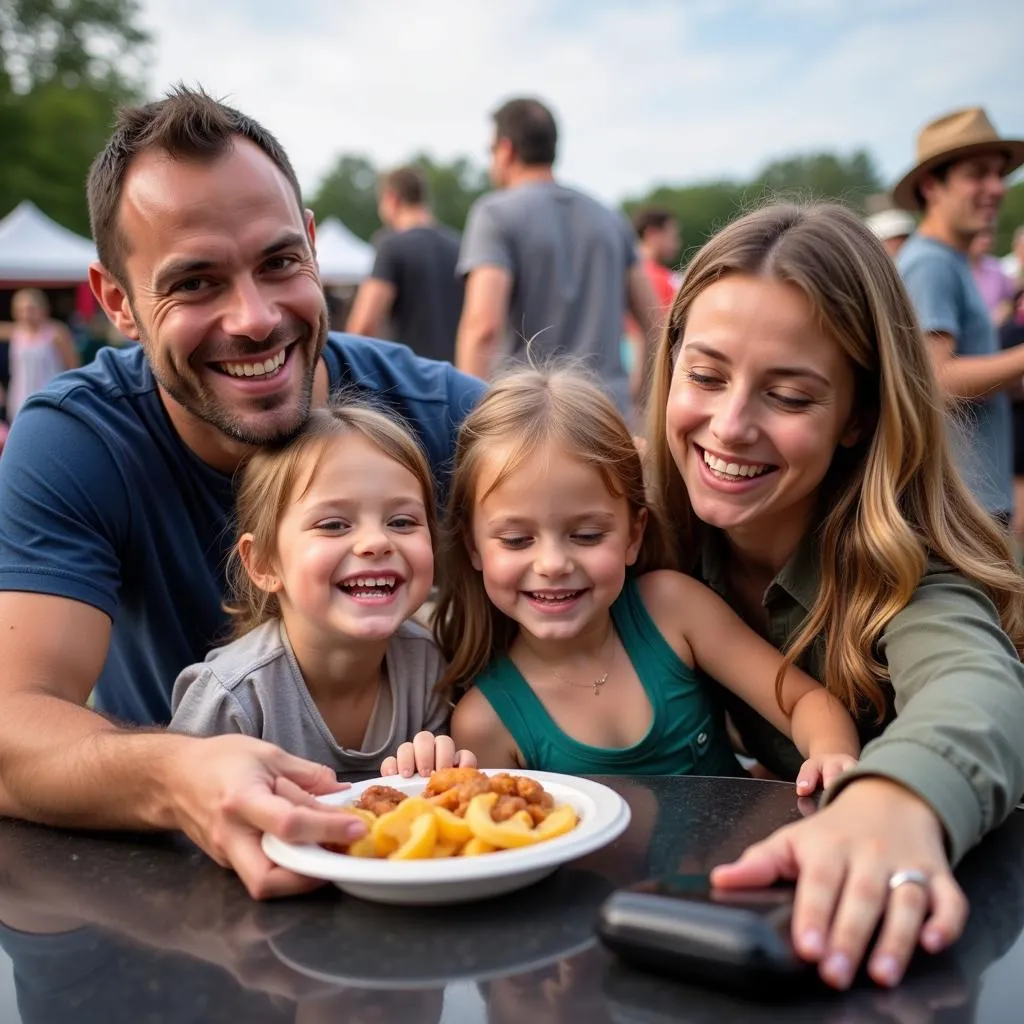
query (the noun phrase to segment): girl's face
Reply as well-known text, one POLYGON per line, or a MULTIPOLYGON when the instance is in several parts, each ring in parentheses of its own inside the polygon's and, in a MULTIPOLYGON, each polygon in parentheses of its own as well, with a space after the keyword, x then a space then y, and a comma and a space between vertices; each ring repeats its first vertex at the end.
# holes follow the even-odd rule
POLYGON ((372 642, 388 638, 424 603, 432 584, 434 563, 423 492, 417 477, 362 436, 351 434, 329 441, 311 481, 303 474, 278 528, 275 573, 270 586, 277 594, 289 637, 320 638, 327 644, 338 635, 372 642))
POLYGON ((12 315, 15 321, 31 328, 39 327, 45 319, 45 311, 36 298, 30 295, 19 295, 12 304, 12 315))
POLYGON ((811 305, 795 287, 771 279, 737 274, 725 277, 703 290, 692 304, 675 367, 666 413, 667 441, 697 517, 739 539, 773 550, 794 547, 808 526, 818 491, 838 446, 854 444, 859 434, 853 417, 854 379, 852 364, 839 345, 816 324, 811 305))
POLYGON ((470 539, 470 554, 474 567, 481 572, 488 597, 497 608, 539 640, 570 640, 600 621, 623 588, 627 567, 637 560, 646 516, 632 516, 625 498, 611 495, 599 471, 555 444, 549 444, 529 457, 497 486, 491 489, 513 449, 509 446, 499 448, 485 458, 479 478, 470 539))

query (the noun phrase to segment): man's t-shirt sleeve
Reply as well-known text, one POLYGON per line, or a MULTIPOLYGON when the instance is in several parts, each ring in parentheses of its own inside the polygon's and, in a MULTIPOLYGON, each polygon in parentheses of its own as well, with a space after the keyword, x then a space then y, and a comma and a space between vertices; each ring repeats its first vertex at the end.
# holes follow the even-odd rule
POLYGON ((470 212, 463 235, 457 267, 457 275, 463 277, 481 266, 497 266, 514 273, 514 259, 510 244, 494 204, 488 201, 489 196, 474 205, 470 212))
POLYGON ((394 236, 383 238, 378 247, 371 275, 373 279, 380 280, 398 287, 399 283, 399 261, 394 236))
POLYGON ((94 606, 114 618, 122 573, 119 554, 131 509, 125 482, 108 447, 92 428, 58 406, 37 400, 22 408, 13 426, 0 462, 0 590, 39 593, 71 598, 94 606))
POLYGON ((923 256, 901 268, 904 283, 913 305, 922 331, 927 334, 932 333, 947 334, 957 339, 961 332, 959 297, 962 283, 954 266, 947 260, 938 255, 934 257, 923 256))

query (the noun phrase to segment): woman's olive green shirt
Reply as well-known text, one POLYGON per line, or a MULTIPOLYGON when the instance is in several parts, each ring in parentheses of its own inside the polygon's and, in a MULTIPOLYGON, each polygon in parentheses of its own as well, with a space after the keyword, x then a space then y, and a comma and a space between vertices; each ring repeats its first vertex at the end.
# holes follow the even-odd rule
MULTIPOLYGON (((830 799, 857 777, 880 776, 899 782, 923 797, 935 810, 946 829, 951 860, 955 862, 984 835, 1007 817, 1024 793, 1024 668, 1008 636, 1002 631, 995 606, 982 588, 938 562, 930 564, 909 604, 890 621, 878 643, 877 656, 889 668, 889 714, 881 724, 868 717, 858 723, 864 748, 859 766, 845 775, 829 795, 830 799)), ((762 602, 768 621, 765 637, 781 651, 796 633, 815 602, 819 579, 816 538, 810 533, 766 590, 762 602)), ((802 760, 790 741, 722 687, 718 688, 751 755, 783 777, 793 778, 802 760)), ((720 535, 709 538, 702 551, 702 577, 728 602, 725 543, 720 535)), ((802 668, 821 681, 824 676, 824 642, 820 638, 799 662, 802 668)))

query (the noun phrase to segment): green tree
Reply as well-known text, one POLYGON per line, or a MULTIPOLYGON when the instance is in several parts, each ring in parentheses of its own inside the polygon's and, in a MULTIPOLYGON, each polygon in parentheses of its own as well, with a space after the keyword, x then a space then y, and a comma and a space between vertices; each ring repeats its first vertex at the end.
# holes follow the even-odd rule
POLYGON ((1013 234, 1016 229, 1024 224, 1024 179, 1008 188, 1001 210, 996 237, 994 242, 993 251, 1000 255, 1006 254, 1010 250, 1013 234))
POLYGON ((0 168, 0 216, 24 199, 31 199, 53 218, 79 232, 89 231, 84 184, 90 162, 109 134, 114 108, 121 102, 137 99, 142 94, 142 76, 150 37, 138 26, 139 6, 136 0, 0 0, 0 133, 4 150, 0 168))
POLYGON ((867 197, 884 189, 881 177, 873 160, 865 150, 858 150, 847 157, 824 152, 793 156, 769 163, 756 175, 750 184, 750 188, 778 198, 820 199, 842 202, 863 214, 867 197))
POLYGON ((368 241, 381 225, 377 214, 376 183, 378 173, 372 161, 364 155, 342 155, 324 178, 310 202, 318 220, 323 220, 332 216, 339 218, 352 232, 368 241))
MULTIPOLYGON (((340 157, 322 181, 311 201, 311 206, 320 220, 334 215, 359 237, 368 240, 382 227, 377 212, 377 182, 380 172, 371 159, 363 155, 347 154, 340 157)), ((439 163, 423 153, 406 161, 421 168, 426 178, 432 206, 437 219, 459 230, 463 229, 470 206, 488 187, 486 174, 464 158, 458 158, 450 163, 439 163)))

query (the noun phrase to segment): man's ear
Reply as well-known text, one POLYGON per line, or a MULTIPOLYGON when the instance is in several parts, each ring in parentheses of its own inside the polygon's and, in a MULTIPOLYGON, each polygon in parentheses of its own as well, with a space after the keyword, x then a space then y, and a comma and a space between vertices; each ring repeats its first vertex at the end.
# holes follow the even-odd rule
POLYGON ((239 540, 237 547, 238 553, 247 574, 255 586, 267 593, 276 593, 282 589, 282 583, 272 569, 256 558, 253 544, 254 538, 252 533, 244 533, 239 540))
POLYGON ((140 339, 140 332, 132 311, 127 291, 100 262, 92 262, 89 268, 89 281, 91 289, 99 304, 116 329, 124 336, 137 341, 140 339))

